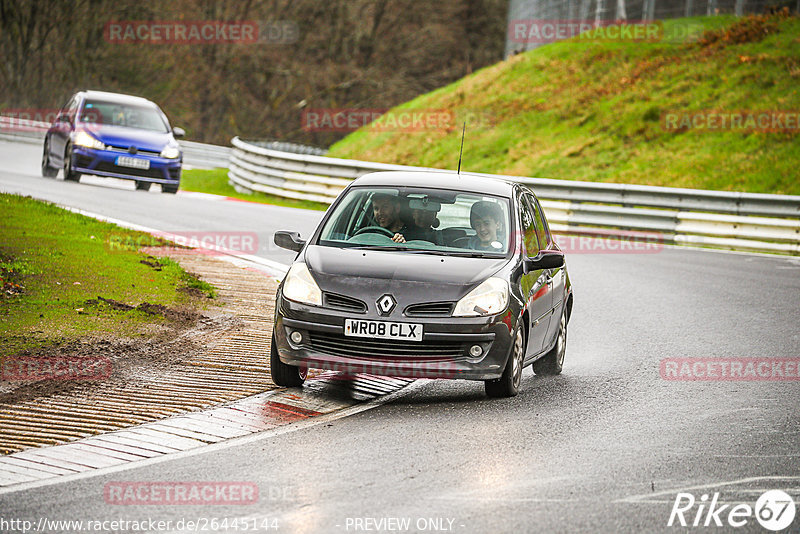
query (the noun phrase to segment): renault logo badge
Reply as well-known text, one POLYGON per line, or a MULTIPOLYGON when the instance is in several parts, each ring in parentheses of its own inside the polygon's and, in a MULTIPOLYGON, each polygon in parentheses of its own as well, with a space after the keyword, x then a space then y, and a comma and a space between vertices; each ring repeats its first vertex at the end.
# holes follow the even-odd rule
POLYGON ((389 315, 396 306, 396 302, 394 298, 389 294, 385 294, 377 300, 377 304, 378 310, 381 315, 389 315))

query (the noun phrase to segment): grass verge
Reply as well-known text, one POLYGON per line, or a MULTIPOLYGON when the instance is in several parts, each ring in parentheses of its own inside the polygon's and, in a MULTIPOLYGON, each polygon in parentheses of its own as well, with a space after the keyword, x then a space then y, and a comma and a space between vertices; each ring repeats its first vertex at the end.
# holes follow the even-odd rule
POLYGON ((173 260, 151 257, 123 244, 144 242, 158 246, 172 245, 148 235, 89 218, 28 197, 0 193, 0 348, 0 358, 27 349, 57 344, 96 334, 113 334, 121 336, 149 335, 154 326, 167 323, 164 310, 204 307, 215 295, 214 288, 184 270, 173 260))
POLYGON ((309 201, 289 199, 260 193, 251 194, 239 193, 228 183, 227 169, 222 168, 209 170, 193 169, 183 171, 181 179, 181 189, 185 191, 192 191, 220 195, 243 200, 295 208, 325 211, 328 207, 327 204, 309 201))

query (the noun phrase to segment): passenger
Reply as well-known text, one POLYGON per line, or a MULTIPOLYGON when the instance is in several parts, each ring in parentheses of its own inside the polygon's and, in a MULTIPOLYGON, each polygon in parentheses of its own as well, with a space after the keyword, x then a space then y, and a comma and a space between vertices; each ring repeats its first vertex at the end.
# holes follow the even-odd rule
POLYGON ((421 240, 428 241, 439 246, 443 244, 441 233, 435 229, 439 224, 437 217, 438 209, 412 209, 411 212, 414 224, 404 233, 404 237, 408 240, 421 240))
POLYGON ((474 250, 498 252, 503 249, 503 244, 498 233, 502 230, 504 218, 502 210, 498 204, 490 201, 479 201, 472 205, 470 213, 470 225, 476 231, 476 235, 471 237, 468 242, 467 247, 474 250))
POLYGON ((403 234, 407 229, 400 217, 400 201, 398 197, 393 195, 381 193, 373 196, 372 200, 373 216, 378 225, 394 233, 392 240, 399 243, 405 243, 406 240, 403 234))

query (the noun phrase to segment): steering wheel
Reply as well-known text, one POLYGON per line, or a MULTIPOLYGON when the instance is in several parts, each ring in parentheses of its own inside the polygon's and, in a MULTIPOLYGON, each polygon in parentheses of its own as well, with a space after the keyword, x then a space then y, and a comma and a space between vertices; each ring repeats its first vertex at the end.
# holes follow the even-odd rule
POLYGON ((382 233, 386 235, 390 238, 394 237, 395 233, 385 228, 378 226, 368 226, 356 231, 353 237, 357 236, 361 234, 370 232, 371 233, 382 233))

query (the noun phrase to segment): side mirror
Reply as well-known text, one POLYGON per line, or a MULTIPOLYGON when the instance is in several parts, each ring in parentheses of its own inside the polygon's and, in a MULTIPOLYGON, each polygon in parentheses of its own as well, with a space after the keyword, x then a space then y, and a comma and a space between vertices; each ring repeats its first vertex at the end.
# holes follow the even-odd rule
POLYGON ((185 130, 182 128, 178 127, 174 127, 173 130, 173 134, 175 138, 181 138, 185 137, 185 130))
POLYGON ((56 122, 63 123, 70 123, 71 125, 71 120, 68 114, 62 114, 57 117, 56 122))
POLYGON ((274 236, 274 243, 278 246, 285 249, 291 250, 295 252, 300 252, 306 244, 306 241, 301 239, 299 233, 295 232, 281 231, 277 231, 274 236))
POLYGON ((527 274, 529 272, 538 270, 559 268, 564 266, 565 260, 563 252, 555 250, 543 250, 536 256, 532 258, 525 258, 523 261, 524 272, 527 274))

